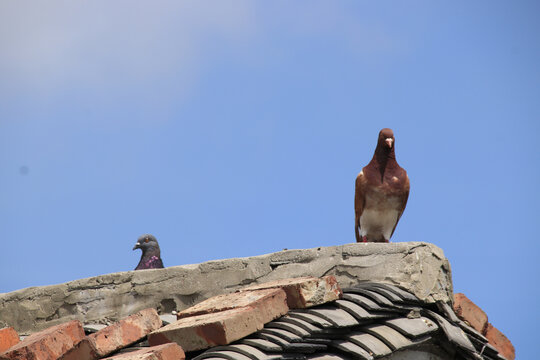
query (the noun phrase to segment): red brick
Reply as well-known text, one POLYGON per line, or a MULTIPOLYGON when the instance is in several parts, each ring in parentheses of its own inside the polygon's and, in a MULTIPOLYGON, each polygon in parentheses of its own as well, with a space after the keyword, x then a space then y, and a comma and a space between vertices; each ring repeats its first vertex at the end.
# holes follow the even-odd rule
POLYGON ((302 277, 277 280, 261 284, 250 286, 239 290, 244 291, 257 289, 280 288, 286 292, 287 298, 287 303, 290 308, 307 308, 336 300, 341 298, 343 294, 341 289, 337 281, 334 276, 326 276, 321 278, 309 277, 302 277))
MULTIPOLYGON (((248 306, 256 306, 257 303, 267 301, 268 298, 274 298, 282 292, 280 289, 264 289, 255 291, 231 293, 215 296, 178 313, 177 318, 180 319, 193 316, 219 312, 248 306)), ((283 293, 283 301, 286 298, 285 293, 283 293)))
POLYGON ((148 347, 150 348, 135 351, 121 354, 103 359, 106 360, 185 360, 185 354, 183 350, 180 346, 175 343, 168 343, 152 347, 148 347))
POLYGON ((80 341, 84 338, 84 329, 79 321, 74 320, 69 322, 54 326, 29 336, 0 355, 0 359, 5 360, 25 359, 26 360, 56 360, 80 341))
POLYGON ((499 352, 501 354, 508 360, 515 360, 515 348, 507 337, 501 332, 491 324, 488 324, 486 333, 485 334, 486 338, 488 339, 490 344, 494 346, 499 352))
POLYGON ((11 347, 17 344, 20 340, 18 335, 16 331, 11 327, 5 327, 7 328, 0 329, 0 353, 5 351, 11 347))
POLYGON ((488 322, 488 318, 485 312, 462 293, 456 293, 454 296, 454 310, 458 316, 460 318, 468 323, 475 329, 484 335, 487 328, 488 322))
POLYGON ((59 358, 59 360, 94 360, 99 358, 98 352, 95 345, 95 342, 90 340, 88 335, 72 348, 59 358))
MULTIPOLYGON (((186 317, 149 334, 148 341, 151 346, 171 342, 176 342, 186 351, 200 350, 217 345, 225 345, 242 338, 263 328, 264 324, 287 313, 286 296, 282 289, 269 289, 244 293, 228 294, 240 304, 250 304, 246 306, 216 312, 209 308, 199 306, 197 311, 209 310, 205 314, 186 317), (248 301, 249 297, 255 301, 248 301)), ((205 305, 217 304, 211 301, 205 305)), ((230 304, 230 299, 225 302, 230 304)))
POLYGON ((103 357, 143 339, 149 333, 160 328, 162 324, 156 309, 149 308, 141 311, 102 329, 88 336, 62 357, 62 360, 93 360, 103 357))

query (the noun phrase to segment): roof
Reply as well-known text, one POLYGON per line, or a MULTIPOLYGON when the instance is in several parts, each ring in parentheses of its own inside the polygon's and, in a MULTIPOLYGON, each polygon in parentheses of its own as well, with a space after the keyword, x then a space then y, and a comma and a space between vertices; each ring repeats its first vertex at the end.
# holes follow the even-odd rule
POLYGON ((375 282, 367 282, 345 290, 342 299, 307 309, 291 309, 286 315, 266 324, 263 329, 229 345, 211 348, 193 357, 194 360, 213 359, 245 360, 252 359, 370 359, 385 358, 394 353, 409 349, 443 354, 441 358, 486 359, 504 359, 484 336, 460 320, 449 306, 442 302, 432 305, 422 302, 412 294, 396 286, 375 282))
POLYGON ((454 303, 449 263, 440 249, 430 244, 418 243, 394 244, 349 244, 332 247, 285 251, 247 258, 228 259, 161 269, 125 272, 77 280, 63 284, 24 289, 0 295, 0 326, 12 327, 0 330, 0 359, 15 359, 47 350, 51 359, 79 360, 91 353, 89 360, 104 358, 128 360, 146 359, 151 353, 163 360, 198 359, 361 359, 414 360, 427 359, 502 359, 501 353, 509 360, 516 356, 509 340, 488 322, 487 315, 466 298, 454 303))

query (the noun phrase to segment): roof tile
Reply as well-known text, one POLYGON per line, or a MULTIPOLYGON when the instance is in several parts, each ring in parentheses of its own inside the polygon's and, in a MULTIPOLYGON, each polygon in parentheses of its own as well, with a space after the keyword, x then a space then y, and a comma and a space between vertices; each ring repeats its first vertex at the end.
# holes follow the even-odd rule
POLYGON ((337 300, 336 303, 338 307, 346 311, 358 320, 358 321, 363 322, 367 321, 371 319, 378 318, 381 316, 379 315, 370 313, 361 306, 354 302, 347 300, 337 300))
POLYGON ((462 329, 457 326, 450 323, 447 319, 436 313, 430 310, 426 310, 430 317, 434 318, 442 329, 450 341, 454 343, 467 351, 472 352, 476 352, 476 350, 469 339, 465 334, 462 329))
POLYGON ((238 360, 251 360, 251 358, 238 352, 228 350, 224 350, 218 351, 210 350, 212 351, 206 352, 194 358, 198 360, 203 359, 217 359, 238 360))
POLYGON ((317 315, 337 327, 349 327, 359 325, 359 323, 354 317, 344 310, 336 308, 317 307, 312 309, 306 310, 307 313, 317 315))
POLYGON ((391 349, 384 343, 376 337, 367 333, 360 332, 358 333, 353 333, 347 337, 350 341, 360 346, 366 350, 370 353, 378 357, 388 355, 392 353, 392 349, 391 349))
POLYGON ((362 330, 373 335, 377 337, 393 350, 397 350, 402 348, 407 347, 413 344, 413 342, 403 335, 394 329, 388 326, 384 325, 375 324, 364 327, 362 330))
POLYGON ((249 345, 251 346, 267 352, 280 352, 284 349, 282 347, 273 342, 263 339, 248 338, 240 341, 239 343, 249 345))
POLYGON ((343 299, 348 300, 354 302, 363 307, 367 310, 370 311, 385 311, 385 308, 381 306, 374 301, 362 295, 355 293, 344 293, 343 299))
POLYGON ((261 332, 257 332, 254 336, 271 342, 280 346, 281 347, 285 349, 291 345, 291 343, 283 338, 270 333, 261 332))
POLYGON ((420 301, 419 300, 415 295, 408 292, 396 286, 384 283, 373 283, 374 286, 386 289, 392 292, 401 297, 404 301, 412 303, 417 303, 420 301))
POLYGON ((384 323, 393 328, 409 338, 414 338, 426 335, 430 333, 438 330, 438 326, 434 322, 429 319, 424 317, 410 319, 408 318, 399 318, 388 320, 384 323))
MULTIPOLYGON (((278 355, 269 355, 260 350, 255 347, 249 345, 243 344, 234 344, 236 345, 220 346, 214 348, 210 351, 204 353, 210 355, 216 355, 216 351, 226 351, 235 352, 246 356, 251 359, 256 360, 269 360, 278 359, 281 357, 278 355)), ((203 354, 194 358, 193 360, 204 359, 203 354)))
POLYGON ((344 340, 336 340, 331 343, 336 348, 349 354, 355 358, 369 360, 373 360, 373 356, 361 347, 354 343, 350 341, 344 340))
POLYGON ((270 334, 277 336, 289 342, 298 342, 302 341, 302 337, 295 334, 289 331, 277 328, 264 328, 263 330, 259 331, 259 333, 270 334))
POLYGON ((404 302, 402 298, 393 292, 386 289, 386 288, 378 286, 372 283, 368 283, 370 284, 363 284, 359 285, 359 287, 367 289, 377 293, 385 297, 393 304, 400 304, 404 302))
POLYGON ((307 322, 315 326, 322 328, 328 328, 334 326, 329 322, 319 315, 314 314, 312 313, 308 313, 304 311, 297 310, 293 310, 288 313, 288 317, 293 318, 298 318, 307 322))
POLYGON ((300 318, 297 318, 287 315, 280 318, 280 322, 283 322, 290 323, 299 327, 306 331, 310 334, 314 334, 322 332, 322 328, 312 324, 300 318))
POLYGON ((348 360, 351 358, 349 357, 331 354, 319 354, 317 355, 316 355, 308 357, 309 360, 348 360))
POLYGON ((303 328, 303 327, 296 325, 295 324, 283 321, 275 321, 268 323, 266 327, 269 328, 275 328, 279 329, 286 330, 300 337, 305 337, 311 335, 311 333, 303 328))
POLYGON ((350 358, 351 357, 347 357, 333 354, 319 354, 317 355, 316 355, 308 357, 309 360, 349 360, 350 358))

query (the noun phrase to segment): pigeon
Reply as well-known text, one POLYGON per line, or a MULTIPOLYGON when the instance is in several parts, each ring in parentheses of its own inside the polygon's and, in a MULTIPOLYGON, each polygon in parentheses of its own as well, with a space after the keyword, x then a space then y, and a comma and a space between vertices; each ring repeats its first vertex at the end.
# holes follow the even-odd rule
POLYGON ((395 139, 392 129, 384 128, 379 133, 377 146, 372 160, 362 170, 356 178, 355 195, 355 233, 357 242, 389 242, 391 237, 404 210, 409 196, 410 183, 406 171, 397 164, 395 156, 395 139))
POLYGON ((164 268, 162 260, 160 256, 160 249, 157 240, 153 235, 149 234, 144 234, 139 237, 136 243, 132 250, 141 249, 142 251, 141 258, 135 270, 152 269, 160 268, 164 268))

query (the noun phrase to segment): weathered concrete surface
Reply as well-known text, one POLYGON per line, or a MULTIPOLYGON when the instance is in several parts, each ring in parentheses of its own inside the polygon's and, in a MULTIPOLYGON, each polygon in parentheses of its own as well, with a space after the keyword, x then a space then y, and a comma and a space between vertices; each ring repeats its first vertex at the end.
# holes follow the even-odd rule
POLYGON ((334 275, 343 289, 361 281, 381 281, 400 286, 429 303, 439 300, 450 302, 453 298, 450 266, 441 249, 432 244, 416 242, 404 243, 358 243, 302 250, 289 250, 260 256, 212 261, 200 264, 178 266, 162 269, 122 272, 68 282, 63 284, 28 288, 0 295, 0 327, 12 326, 21 334, 31 333, 62 322, 75 319, 89 323, 105 319, 115 321, 149 307, 154 307, 163 312, 182 310, 212 296, 233 291, 246 285, 293 277, 334 275))

